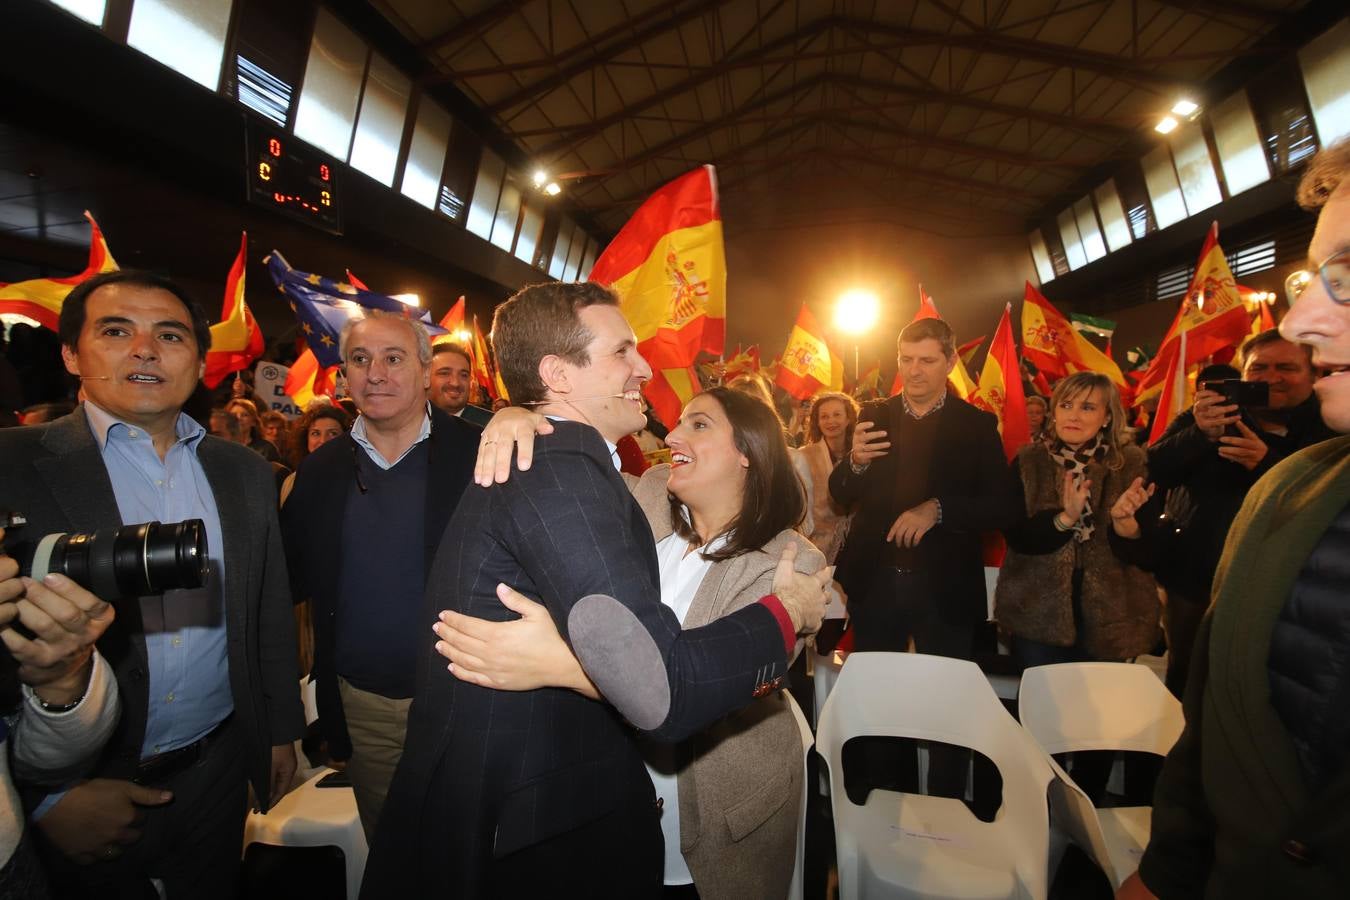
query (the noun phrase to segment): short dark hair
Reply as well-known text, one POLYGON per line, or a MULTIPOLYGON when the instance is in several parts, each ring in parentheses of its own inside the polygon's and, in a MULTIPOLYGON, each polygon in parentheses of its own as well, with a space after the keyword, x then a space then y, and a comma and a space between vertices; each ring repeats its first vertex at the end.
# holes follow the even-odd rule
POLYGON ((900 344, 904 342, 913 343, 928 339, 935 339, 941 344, 944 355, 950 359, 955 353, 955 344, 954 333, 949 324, 943 319, 930 317, 911 322, 901 331, 897 340, 897 352, 900 344))
POLYGON ((443 353, 454 353, 463 356, 468 364, 472 367, 473 361, 473 357, 468 347, 455 341, 447 340, 432 343, 432 359, 443 353))
POLYGON ((539 364, 545 356, 555 355, 577 366, 587 366, 590 360, 587 348, 594 336, 582 323, 578 314, 580 309, 597 305, 619 306, 618 297, 608 287, 592 282, 570 283, 549 282, 527 286, 497 307, 493 320, 492 344, 500 375, 513 404, 539 403, 547 399, 547 389, 539 375, 539 364))
POLYGON ((59 315, 58 332, 62 344, 78 353, 78 339, 85 323, 88 297, 104 286, 119 284, 166 291, 176 297, 188 311, 193 337, 197 344, 199 358, 204 359, 211 346, 210 323, 202 307, 178 284, 166 276, 142 270, 124 269, 97 275, 77 285, 65 298, 59 315))
POLYGON ((350 431, 351 419, 342 407, 326 404, 316 404, 306 411, 296 422, 291 431, 292 449, 292 457, 297 463, 309 455, 308 432, 315 422, 321 419, 328 418, 338 423, 344 433, 350 431))
MULTIPOLYGON (((782 531, 799 526, 806 513, 804 490, 793 466, 779 420, 773 410, 751 395, 725 387, 714 387, 702 393, 717 402, 725 412, 731 425, 735 447, 749 462, 739 510, 728 526, 728 541, 722 548, 704 557, 713 561, 727 560, 760 549, 782 531)), ((671 500, 675 531, 688 541, 701 540, 686 517, 681 503, 672 496, 671 500)))
POLYGON ((1305 356, 1309 370, 1312 371, 1312 349, 1310 345, 1290 341, 1281 334, 1278 329, 1267 329, 1247 339, 1241 346, 1239 356, 1241 367, 1244 371, 1251 354, 1260 347, 1277 343, 1287 343, 1301 349, 1305 356))

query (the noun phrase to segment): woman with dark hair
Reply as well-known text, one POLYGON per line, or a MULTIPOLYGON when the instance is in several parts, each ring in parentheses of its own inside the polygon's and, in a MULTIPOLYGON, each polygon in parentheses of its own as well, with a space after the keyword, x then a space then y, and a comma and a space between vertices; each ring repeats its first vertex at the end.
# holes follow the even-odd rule
MULTIPOLYGON (((679 616, 686 629, 703 625, 753 602, 770 590, 780 554, 789 542, 798 545, 797 571, 815 572, 825 564, 822 556, 793 528, 803 517, 805 503, 776 414, 759 399, 720 386, 693 397, 667 439, 673 463, 653 467, 630 484, 653 529, 659 563, 661 600, 679 616)), ((662 812, 661 823, 666 842, 665 882, 669 888, 692 884, 701 898, 783 898, 793 873, 802 773, 800 733, 784 692, 774 692, 677 746, 644 744, 645 753, 662 812)), ((524 618, 499 624, 442 612, 438 650, 450 660, 455 677, 480 685, 511 691, 564 686, 598 698, 595 689, 557 631, 545 608, 510 590, 503 601, 524 618)), ((504 438, 507 430, 494 431, 495 419, 484 434, 488 440, 504 438)))
MULTIPOLYGON (((291 432, 291 455, 297 470, 303 460, 325 443, 346 433, 350 428, 351 421, 344 410, 339 407, 324 404, 311 407, 296 423, 291 432)), ((292 472, 282 484, 279 497, 280 504, 284 505, 294 485, 296 473, 292 472)))
MULTIPOLYGON (((1152 542, 1140 542, 1141 527, 1135 515, 1151 498, 1145 451, 1136 446, 1115 385, 1105 375, 1085 371, 1061 379, 1053 389, 1046 440, 1023 447, 1011 467, 1024 515, 1019 523, 1005 532, 1008 549, 995 592, 995 620, 1012 634, 1012 656, 1023 667, 1083 661, 1124 661, 1151 651, 1158 641, 1161 609, 1154 577, 1139 567, 1152 542)), ((1097 762, 1075 766, 1070 772, 1088 794, 1099 801, 1111 765, 1097 762)))
POLYGON ((270 462, 277 463, 282 461, 277 447, 263 436, 258 408, 253 401, 242 398, 234 398, 226 404, 225 409, 234 416, 239 423, 243 432, 245 445, 261 455, 270 462))
POLYGON ((858 420, 858 406, 852 397, 845 393, 823 392, 815 396, 810 410, 807 427, 807 441, 796 456, 805 465, 805 472, 798 471, 808 483, 807 493, 812 498, 811 515, 812 527, 807 536, 825 556, 828 563, 834 562, 848 529, 851 514, 830 496, 828 485, 829 477, 834 468, 851 450, 853 428, 858 420))

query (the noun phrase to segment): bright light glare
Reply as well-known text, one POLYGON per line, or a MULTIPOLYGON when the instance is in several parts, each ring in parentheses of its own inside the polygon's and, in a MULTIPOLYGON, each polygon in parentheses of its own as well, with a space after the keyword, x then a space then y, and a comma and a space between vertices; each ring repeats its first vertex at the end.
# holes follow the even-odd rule
POLYGON ((548 181, 548 176, 544 170, 540 169, 535 171, 533 175, 533 183, 536 188, 541 188, 548 181))
POLYGON ((561 190, 560 186, 555 182, 549 182, 543 189, 546 194, 550 196, 555 196, 559 194, 561 190))
POLYGON ((1162 134, 1168 134, 1178 127, 1178 120, 1172 116, 1166 116, 1155 125, 1155 130, 1162 134))
POLYGON ((471 337, 470 333, 466 330, 460 329, 453 332, 453 337, 457 343, 463 344, 467 344, 471 337))
POLYGON ((880 302, 875 294, 867 290, 855 289, 842 294, 839 298, 835 309, 834 320, 835 327, 846 333, 861 334, 870 330, 875 324, 879 315, 880 302))
POLYGON ((1171 112, 1178 116, 1188 117, 1197 112, 1199 108, 1198 104, 1188 99, 1180 99, 1173 106, 1171 112))
POLYGON ((394 294, 390 296, 394 299, 413 307, 420 307, 421 303, 420 296, 415 293, 406 293, 402 294, 394 294))
POLYGON ((41 327, 39 322, 36 320, 18 313, 0 313, 0 331, 3 331, 3 326, 12 326, 16 324, 24 324, 33 327, 41 327))

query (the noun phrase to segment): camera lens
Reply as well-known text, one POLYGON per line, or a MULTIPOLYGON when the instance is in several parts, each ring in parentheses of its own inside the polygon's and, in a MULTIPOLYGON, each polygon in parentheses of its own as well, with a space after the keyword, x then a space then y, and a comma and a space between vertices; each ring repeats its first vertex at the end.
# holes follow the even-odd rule
POLYGON ((204 523, 199 518, 167 525, 151 522, 92 532, 48 535, 38 543, 32 568, 34 579, 53 571, 63 574, 103 599, 110 600, 159 594, 168 590, 201 587, 206 581, 207 553, 204 523))

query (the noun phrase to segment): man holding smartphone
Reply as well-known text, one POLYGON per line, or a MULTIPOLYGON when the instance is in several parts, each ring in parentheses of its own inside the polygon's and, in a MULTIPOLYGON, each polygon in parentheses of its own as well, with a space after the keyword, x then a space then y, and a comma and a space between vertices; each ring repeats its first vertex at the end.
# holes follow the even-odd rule
POLYGON ((1272 329, 1250 338, 1240 350, 1241 383, 1203 381, 1192 409, 1179 415, 1149 452, 1149 472, 1161 491, 1177 489, 1168 506, 1180 530, 1169 557, 1177 562, 1158 573, 1169 594, 1164 623, 1170 650, 1167 684, 1180 697, 1186 681, 1195 631, 1209 602, 1211 585, 1228 530, 1250 488, 1271 467, 1294 452, 1333 435, 1322 422, 1313 389, 1314 373, 1308 348, 1289 341, 1272 329), (1264 404, 1234 403, 1259 385, 1269 391, 1264 404))

